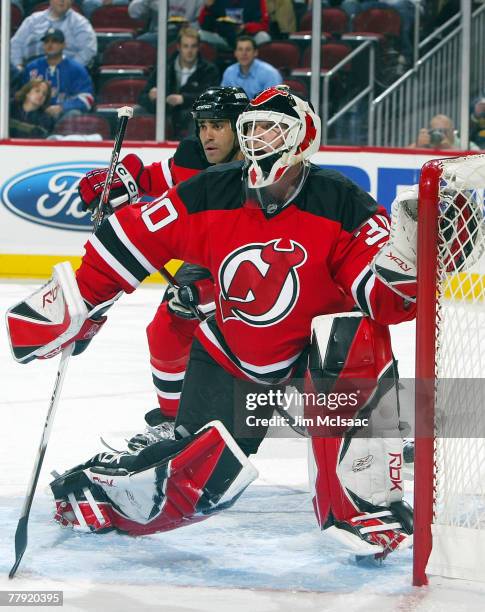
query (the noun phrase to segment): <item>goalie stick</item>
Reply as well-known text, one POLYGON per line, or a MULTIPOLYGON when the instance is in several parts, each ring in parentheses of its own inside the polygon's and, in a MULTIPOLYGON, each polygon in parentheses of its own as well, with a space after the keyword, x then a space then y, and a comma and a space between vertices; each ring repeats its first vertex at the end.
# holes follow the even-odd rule
POLYGON ((109 195, 116 167, 119 157, 123 141, 128 120, 133 117, 133 108, 128 106, 118 108, 118 125, 109 167, 99 205, 92 214, 93 226, 93 232, 96 231, 106 215, 111 212, 109 202, 109 195))
POLYGON ((27 547, 28 531, 28 521, 33 499, 50 435, 54 418, 58 403, 69 359, 74 349, 74 342, 63 350, 45 422, 42 434, 39 448, 36 460, 18 524, 15 535, 15 562, 9 573, 9 579, 13 578, 21 561, 27 547))
MULTIPOLYGON (((74 349, 74 342, 62 351, 61 358, 55 381, 54 387, 45 421, 40 444, 22 509, 15 535, 15 561, 9 573, 10 580, 14 577, 25 552, 28 541, 28 523, 30 512, 52 427, 69 359, 74 349)), ((108 198, 110 189, 125 133, 127 122, 133 115, 133 108, 125 106, 118 110, 119 121, 109 169, 104 186, 99 206, 93 215, 93 233, 97 229, 109 210, 108 198)))

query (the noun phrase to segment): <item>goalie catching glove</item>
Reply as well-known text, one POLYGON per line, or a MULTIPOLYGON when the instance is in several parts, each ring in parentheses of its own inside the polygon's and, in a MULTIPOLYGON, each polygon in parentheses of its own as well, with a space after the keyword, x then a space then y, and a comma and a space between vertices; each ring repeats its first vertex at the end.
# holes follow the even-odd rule
MULTIPOLYGON (((141 159, 136 154, 128 154, 116 166, 110 191, 109 205, 114 209, 123 205, 135 203, 142 194, 150 191, 150 175, 146 170, 141 159)), ((82 203, 83 210, 95 211, 99 205, 109 168, 98 168, 87 173, 79 183, 78 190, 82 203)))
POLYGON ((396 293, 405 299, 414 302, 416 298, 416 270, 418 186, 416 185, 398 195, 392 205, 391 232, 389 240, 379 251, 371 264, 371 268, 378 278, 387 285, 396 293))
POLYGON ((26 363, 36 358, 50 358, 57 354, 70 344, 75 343, 73 355, 83 352, 91 340, 99 331, 107 319, 103 314, 121 294, 93 308, 82 299, 71 265, 67 262, 55 265, 53 277, 43 286, 28 297, 12 307, 7 312, 7 330, 13 356, 16 361, 26 363))

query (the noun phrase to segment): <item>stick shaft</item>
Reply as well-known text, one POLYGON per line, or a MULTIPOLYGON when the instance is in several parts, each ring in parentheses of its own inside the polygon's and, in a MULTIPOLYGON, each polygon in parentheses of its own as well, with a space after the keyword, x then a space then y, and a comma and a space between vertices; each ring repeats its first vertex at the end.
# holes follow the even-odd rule
POLYGON ((109 167, 100 201, 100 204, 96 211, 94 218, 93 231, 97 229, 103 220, 109 209, 109 195, 120 153, 127 125, 129 119, 129 115, 123 115, 119 117, 115 139, 109 167))
POLYGON ((46 418, 36 459, 33 468, 29 484, 24 501, 20 518, 17 527, 15 535, 15 562, 9 574, 9 578, 13 578, 20 563, 27 546, 27 537, 28 521, 31 507, 42 466, 54 419, 69 359, 74 349, 74 343, 69 345, 63 350, 46 418))

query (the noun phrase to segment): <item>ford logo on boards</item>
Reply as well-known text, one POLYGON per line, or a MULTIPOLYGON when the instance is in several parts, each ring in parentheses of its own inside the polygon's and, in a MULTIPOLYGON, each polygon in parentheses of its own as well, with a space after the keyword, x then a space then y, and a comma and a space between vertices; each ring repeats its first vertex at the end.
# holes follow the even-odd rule
POLYGON ((20 173, 11 178, 1 187, 0 196, 2 203, 13 213, 29 221, 39 224, 62 229, 78 231, 90 231, 92 227, 90 212, 82 210, 81 202, 77 190, 80 179, 89 171, 96 167, 106 166, 105 162, 74 162, 70 163, 60 163, 41 166, 20 173))

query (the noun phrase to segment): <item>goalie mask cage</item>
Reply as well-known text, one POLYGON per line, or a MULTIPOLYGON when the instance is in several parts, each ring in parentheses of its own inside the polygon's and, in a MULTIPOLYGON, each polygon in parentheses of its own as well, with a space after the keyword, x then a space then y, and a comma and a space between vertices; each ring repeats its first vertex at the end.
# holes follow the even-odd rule
POLYGON ((485 358, 485 287, 484 224, 485 154, 431 161, 422 167, 419 191, 418 222, 418 279, 416 337, 416 383, 415 514, 413 583, 417 586, 427 584, 427 574, 485 581, 485 358))

